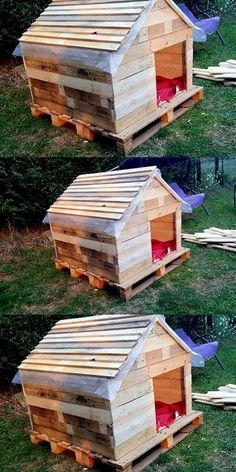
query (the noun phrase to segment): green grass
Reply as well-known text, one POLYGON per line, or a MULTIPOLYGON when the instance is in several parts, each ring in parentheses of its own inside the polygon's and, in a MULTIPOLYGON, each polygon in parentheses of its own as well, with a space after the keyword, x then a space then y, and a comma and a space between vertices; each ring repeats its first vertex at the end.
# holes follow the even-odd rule
MULTIPOLYGON (((0 273, 0 314, 34 313, 73 314, 98 314, 102 312, 153 313, 159 313, 180 315, 189 314, 231 314, 236 312, 235 284, 236 280, 235 263, 236 254, 215 249, 210 249, 192 244, 184 243, 185 247, 191 247, 191 258, 181 266, 142 292, 127 303, 121 300, 116 294, 106 290, 95 290, 84 280, 71 278, 69 273, 56 270, 54 266, 54 251, 52 245, 45 239, 40 231, 13 234, 10 244, 6 237, 1 243, 4 259, 0 273)), ((210 216, 208 217, 202 208, 195 209, 192 216, 184 219, 183 231, 193 233, 214 225, 223 228, 236 228, 235 221, 235 213, 232 190, 227 188, 222 188, 209 194, 206 201, 210 216)))
MULTIPOLYGON (((156 135, 134 151, 133 154, 140 155, 187 155, 195 157, 208 156, 212 157, 223 156, 235 156, 234 136, 236 131, 236 102, 235 98, 236 92, 235 87, 225 87, 220 84, 194 79, 194 83, 205 86, 205 99, 182 117, 156 135)), ((118 157, 116 150, 106 141, 91 143, 84 143, 80 141, 74 132, 63 129, 53 128, 49 119, 45 118, 36 119, 31 116, 29 107, 30 97, 29 91, 25 84, 19 79, 14 79, 10 74, 0 80, 0 127, 1 131, 0 156, 73 156, 102 156, 118 157)), ((205 43, 194 45, 194 65, 201 67, 216 65, 221 61, 236 57, 235 39, 236 29, 236 15, 232 13, 224 18, 222 22, 221 30, 226 42, 226 46, 221 44, 215 34, 205 43)))
MULTIPOLYGON (((193 433, 168 453, 163 455, 154 463, 145 469, 146 472, 152 472, 156 471, 165 472, 206 472, 235 471, 236 447, 235 412, 222 410, 209 406, 194 403, 193 406, 195 410, 204 411, 204 425, 193 433)), ((28 432, 30 427, 28 419, 23 409, 6 400, 1 409, 0 430, 0 472, 74 472, 82 470, 73 460, 63 456, 52 456, 47 445, 33 446, 30 442, 28 432)), ((214 360, 209 361, 204 369, 193 369, 193 391, 204 392, 215 389, 222 385, 235 382, 236 357, 235 340, 231 338, 221 341, 219 353, 226 370, 221 369, 214 360)))

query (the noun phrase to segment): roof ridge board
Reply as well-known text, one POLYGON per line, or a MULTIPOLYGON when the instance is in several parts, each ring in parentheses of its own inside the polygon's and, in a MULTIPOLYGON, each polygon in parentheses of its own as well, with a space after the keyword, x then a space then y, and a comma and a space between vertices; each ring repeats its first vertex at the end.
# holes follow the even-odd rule
POLYGON ((147 174, 140 174, 133 176, 132 175, 122 176, 118 175, 114 176, 108 175, 110 176, 102 176, 95 178, 78 178, 74 180, 74 182, 78 182, 93 183, 95 182, 99 183, 114 182, 126 183, 133 182, 134 179, 136 179, 136 182, 140 182, 145 181, 148 177, 149 174, 145 173, 147 174))
POLYGON ((104 188, 104 186, 103 186, 100 188, 93 188, 95 187, 89 188, 86 185, 86 188, 81 188, 81 186, 75 186, 72 187, 71 185, 68 189, 66 189, 64 193, 82 193, 80 194, 86 193, 84 194, 88 193, 90 194, 91 192, 95 194, 100 192, 102 194, 101 190, 105 193, 110 193, 135 192, 139 191, 140 186, 135 186, 131 187, 131 188, 135 190, 130 190, 130 187, 129 185, 127 188, 125 188, 117 187, 113 190, 109 185, 109 188, 104 188))
POLYGON ((95 321, 95 322, 100 320, 103 321, 108 320, 113 321, 121 319, 126 319, 130 318, 139 320, 140 319, 150 319, 151 321, 153 315, 145 315, 125 314, 118 314, 112 315, 114 314, 108 315, 110 314, 105 314, 103 315, 98 315, 86 316, 75 318, 71 318, 60 320, 55 323, 55 325, 60 325, 66 322, 70 322, 71 323, 76 322, 80 322, 82 323, 90 321, 95 321))
MULTIPOLYGON (((151 166, 145 167, 146 166, 138 168, 140 167, 129 168, 131 169, 116 170, 112 171, 112 170, 101 172, 96 173, 80 174, 82 176, 87 177, 109 175, 107 174, 115 175, 120 174, 120 175, 132 173, 135 174, 141 172, 151 172, 152 170, 158 168, 155 166, 151 166)), ((77 179, 79 177, 78 175, 77 179)))
POLYGON ((76 2, 78 3, 74 3, 64 2, 66 3, 61 2, 56 5, 55 3, 50 3, 46 9, 47 10, 51 9, 58 10, 62 10, 67 9, 71 10, 83 8, 87 10, 92 10, 96 4, 97 5, 102 9, 102 10, 107 8, 117 9, 121 8, 128 9, 133 6, 134 7, 144 7, 148 4, 148 0, 129 0, 125 1, 116 1, 114 2, 108 1, 105 3, 98 1, 95 3, 82 3, 76 2))

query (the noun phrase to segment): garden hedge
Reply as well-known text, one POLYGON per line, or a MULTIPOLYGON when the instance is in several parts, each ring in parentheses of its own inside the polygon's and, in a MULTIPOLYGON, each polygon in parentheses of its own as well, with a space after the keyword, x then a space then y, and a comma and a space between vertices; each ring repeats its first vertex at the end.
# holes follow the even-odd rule
POLYGON ((41 13, 50 2, 50 0, 0 0, 0 56, 11 55, 16 46, 21 35, 41 13))

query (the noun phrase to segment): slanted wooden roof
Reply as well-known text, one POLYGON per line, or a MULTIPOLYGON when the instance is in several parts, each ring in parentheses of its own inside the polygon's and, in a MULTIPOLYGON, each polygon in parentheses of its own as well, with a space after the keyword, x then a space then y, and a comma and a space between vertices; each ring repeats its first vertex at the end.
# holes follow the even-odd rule
MULTIPOLYGON (((53 0, 32 25, 23 35, 19 42, 52 46, 72 47, 111 52, 116 52, 124 42, 137 21, 145 10, 149 13, 151 5, 155 2, 152 0, 53 0)), ((174 9, 185 22, 191 27, 191 23, 172 0, 166 0, 170 7, 174 9)), ((137 29, 137 34, 142 26, 137 29)))
POLYGON ((48 45, 77 47, 114 52, 117 51, 132 27, 150 1, 151 0, 63 0, 53 0, 52 2, 32 25, 23 35, 20 40, 22 42, 38 43, 48 45))
POLYGON ((49 214, 54 213, 84 217, 94 217, 109 220, 120 220, 124 215, 132 204, 135 209, 135 200, 139 201, 139 195, 142 189, 146 188, 154 176, 158 179, 161 185, 165 186, 176 199, 180 201, 178 196, 158 174, 156 166, 147 167, 106 172, 102 173, 88 174, 80 174, 73 182, 48 210, 49 214))
POLYGON ((19 368, 23 370, 93 376, 112 378, 118 374, 125 361, 133 348, 144 333, 151 322, 152 316, 112 315, 101 315, 89 317, 65 320, 59 321, 31 353, 22 363, 19 368))
MULTIPOLYGON (((19 369, 23 371, 37 371, 43 373, 54 373, 100 377, 111 379, 116 377, 119 372, 127 365, 126 361, 137 344, 140 340, 149 334, 156 321, 189 353, 189 349, 185 344, 158 315, 144 316, 118 314, 116 315, 103 315, 80 318, 76 318, 58 321, 55 325, 30 354, 21 364, 19 369)), ((140 353, 138 350, 136 356, 140 353)))
POLYGON ((86 174, 79 175, 60 197, 56 201, 49 209, 47 213, 55 213, 102 218, 114 220, 120 220, 131 203, 151 177, 155 174, 156 166, 141 168, 106 172, 102 173, 86 174))

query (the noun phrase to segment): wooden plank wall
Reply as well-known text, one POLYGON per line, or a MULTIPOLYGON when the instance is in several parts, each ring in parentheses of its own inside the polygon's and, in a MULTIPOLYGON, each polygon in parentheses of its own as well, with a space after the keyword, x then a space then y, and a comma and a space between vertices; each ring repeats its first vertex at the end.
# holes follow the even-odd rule
POLYGON ((48 388, 31 385, 24 385, 25 395, 33 428, 36 432, 48 434, 50 438, 60 441, 64 441, 76 446, 80 446, 91 451, 104 455, 111 458, 115 458, 113 450, 114 439, 112 433, 112 417, 110 407, 110 402, 87 395, 86 396, 58 391, 48 388))
POLYGON ((117 249, 116 246, 116 242, 114 237, 97 233, 91 233, 71 226, 51 224, 51 229, 54 241, 57 259, 68 263, 69 267, 78 268, 113 281, 118 283, 117 249))
POLYGON ((192 30, 166 2, 162 0, 157 0, 142 29, 132 45, 127 52, 117 72, 113 78, 114 92, 114 107, 116 122, 116 132, 118 133, 122 131, 139 120, 150 114, 157 109, 156 84, 156 71, 154 53, 164 48, 185 42, 188 53, 187 57, 188 77, 188 90, 191 86, 190 75, 192 75, 191 50, 192 40, 192 30))
MULTIPOLYGON (((114 433, 115 451, 115 455, 117 459, 130 452, 138 448, 150 438, 157 436, 155 414, 155 398, 153 378, 161 377, 168 372, 174 370, 184 372, 184 367, 187 362, 188 355, 175 339, 170 336, 157 322, 154 328, 148 338, 145 342, 143 351, 138 357, 131 370, 125 379, 117 395, 116 399, 112 404, 112 413, 114 433), (120 409, 120 402, 125 402, 122 409, 120 409), (122 424, 123 429, 120 428, 122 424)), ((184 380, 182 377, 181 384, 181 393, 183 386, 184 380)), ((160 381, 160 389, 162 385, 160 381)))
POLYGON ((65 64, 61 64, 52 59, 29 57, 25 56, 24 61, 34 103, 43 107, 47 107, 49 111, 67 115, 95 125, 111 131, 115 131, 114 122, 113 92, 112 79, 110 74, 100 71, 71 65, 68 57, 65 64))
MULTIPOLYGON (((152 266, 151 240, 150 225, 153 220, 158 218, 156 225, 157 229, 159 224, 159 219, 176 212, 180 207, 180 203, 171 195, 167 189, 160 184, 155 177, 150 184, 144 195, 143 201, 139 205, 127 223, 121 235, 117 240, 117 249, 119 273, 119 283, 123 283, 133 277, 136 273, 140 272, 140 280, 142 277, 142 271, 152 266)), ((161 227, 161 231, 165 232, 165 222, 161 227)), ((178 238, 181 242, 181 232, 178 238)), ((178 231, 181 231, 180 227, 178 225, 178 231)))

